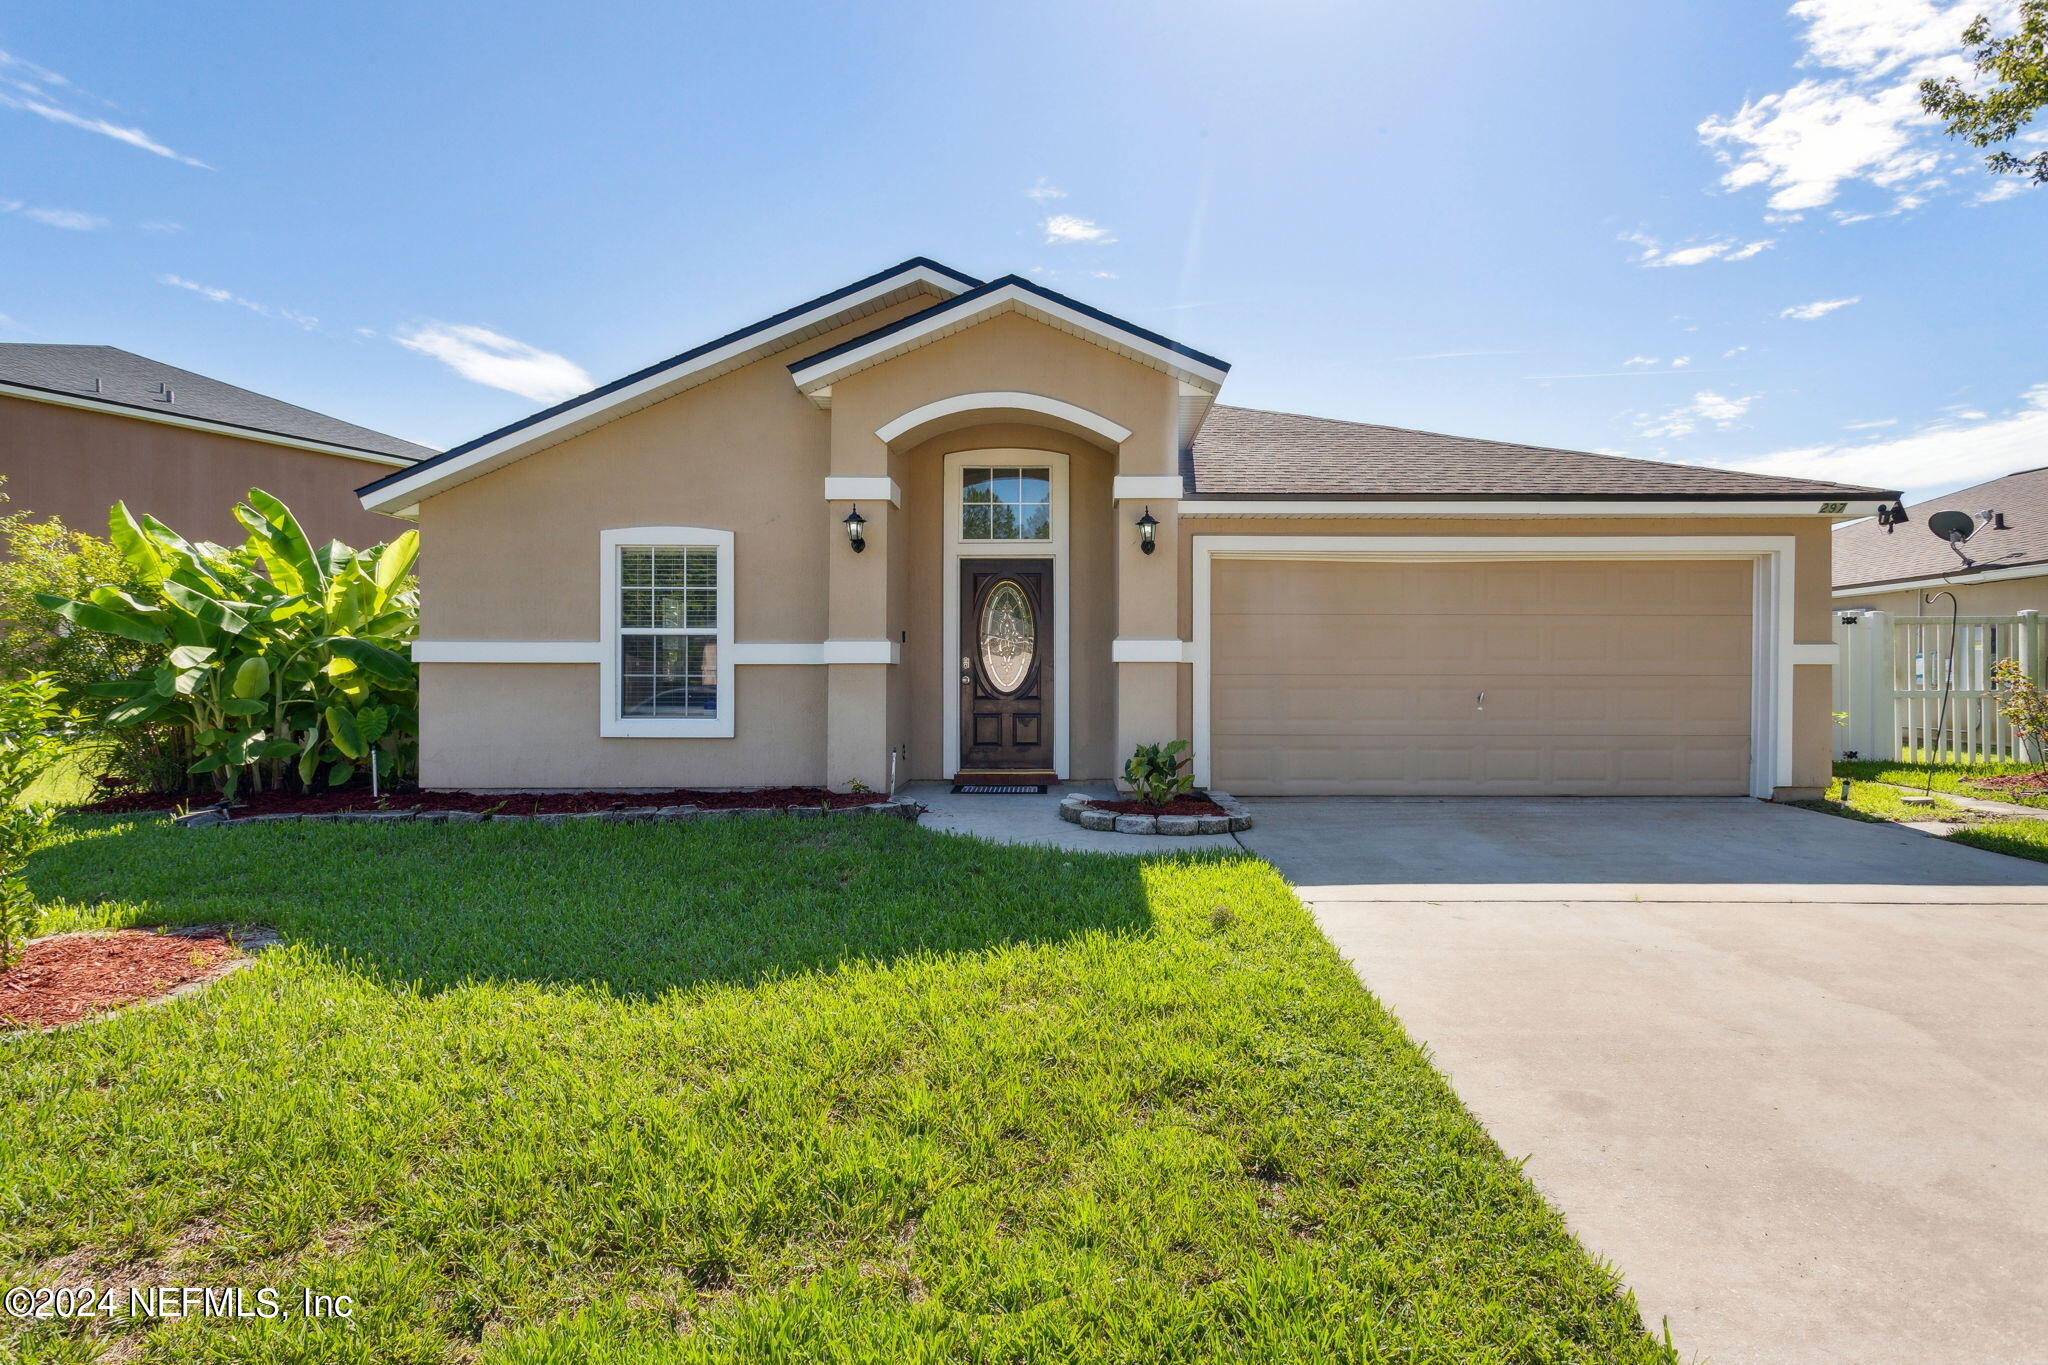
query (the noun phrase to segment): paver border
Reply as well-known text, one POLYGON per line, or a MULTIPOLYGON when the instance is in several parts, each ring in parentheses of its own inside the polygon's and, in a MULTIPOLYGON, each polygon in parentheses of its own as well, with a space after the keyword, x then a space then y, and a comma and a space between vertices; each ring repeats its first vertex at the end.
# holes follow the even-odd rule
POLYGON ((1094 809, 1092 803, 1102 798, 1076 793, 1062 798, 1058 809, 1059 819, 1090 830, 1143 835, 1186 836, 1234 833, 1252 828, 1253 818, 1248 808, 1229 793, 1210 790, 1207 798, 1224 809, 1225 815, 1212 816, 1122 814, 1094 809))

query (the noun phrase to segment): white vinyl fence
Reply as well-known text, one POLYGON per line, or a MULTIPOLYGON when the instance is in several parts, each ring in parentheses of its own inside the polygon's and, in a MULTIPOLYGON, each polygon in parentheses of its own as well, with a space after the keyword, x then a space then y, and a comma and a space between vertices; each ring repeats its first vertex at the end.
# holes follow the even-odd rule
POLYGON ((1948 615, 1904 616, 1865 610, 1837 613, 1833 632, 1839 651, 1834 680, 1834 710, 1848 718, 1835 726, 1835 756, 1881 760, 1914 759, 1933 752, 1947 761, 2036 761, 1998 711, 1991 670, 1999 659, 2017 659, 2037 681, 2043 678, 2047 626, 2034 611, 2008 616, 1959 616, 1952 627, 1948 615), (1952 683, 1945 721, 1942 715, 1943 683, 1953 653, 1952 683))

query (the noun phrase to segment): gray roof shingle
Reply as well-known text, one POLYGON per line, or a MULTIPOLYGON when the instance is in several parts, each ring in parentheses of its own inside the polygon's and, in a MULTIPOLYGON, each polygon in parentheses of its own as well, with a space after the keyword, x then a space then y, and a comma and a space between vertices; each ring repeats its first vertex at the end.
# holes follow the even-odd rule
POLYGON ((1928 516, 1941 510, 1959 510, 1975 516, 1987 510, 2003 514, 2008 528, 2001 530, 1983 523, 1961 548, 1971 563, 1981 569, 2003 569, 2048 563, 2048 467, 2012 474, 1907 507, 1911 520, 1888 533, 1871 518, 1837 528, 1833 543, 1834 585, 1841 589, 1969 573, 1948 544, 1927 531, 1928 516))
POLYGON ((89 398, 154 414, 169 414, 279 436, 312 441, 409 460, 422 459, 435 453, 429 448, 107 345, 0 344, 0 382, 89 398))
POLYGON ((1191 497, 1552 498, 1654 498, 1832 500, 1891 499, 1894 491, 1533 446, 1217 404, 1184 457, 1184 476, 1191 497))

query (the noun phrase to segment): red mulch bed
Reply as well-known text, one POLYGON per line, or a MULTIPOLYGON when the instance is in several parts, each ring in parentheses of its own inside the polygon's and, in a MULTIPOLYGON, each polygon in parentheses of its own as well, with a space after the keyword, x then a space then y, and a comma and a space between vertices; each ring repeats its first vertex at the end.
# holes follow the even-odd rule
MULTIPOLYGON (((406 791, 385 793, 380 801, 365 788, 345 788, 306 794, 288 791, 244 794, 232 804, 235 817, 275 814, 323 814, 357 810, 439 810, 536 814, 565 814, 635 808, 687 805, 708 809, 815 807, 828 804, 837 808, 879 803, 888 799, 879 793, 845 794, 811 786, 744 790, 715 790, 678 789, 661 792, 478 793, 463 791, 406 791)), ((80 814, 126 814, 211 805, 212 798, 202 795, 123 795, 76 807, 80 814)))
POLYGON ((2048 792, 2048 772, 2030 772, 1996 776, 1972 777, 1966 780, 1971 786, 2017 794, 2038 795, 2048 792))
POLYGON ((240 953, 224 932, 161 933, 126 928, 109 934, 69 934, 28 944, 14 967, 0 972, 0 1026, 42 1028, 71 1023, 101 1011, 165 995, 177 987, 212 976, 240 953))
POLYGON ((1134 800, 1093 800, 1088 803, 1091 808, 1119 814, 1146 815, 1183 815, 1219 816, 1228 814, 1223 808, 1205 797, 1190 795, 1176 798, 1162 806, 1134 800))

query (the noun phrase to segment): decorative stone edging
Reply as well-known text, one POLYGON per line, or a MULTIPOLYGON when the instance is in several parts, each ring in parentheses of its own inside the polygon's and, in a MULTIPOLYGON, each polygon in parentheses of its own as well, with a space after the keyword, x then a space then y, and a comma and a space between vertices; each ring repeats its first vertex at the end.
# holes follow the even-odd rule
POLYGON ((1207 797, 1227 813, 1220 816, 1190 815, 1135 815, 1094 809, 1091 803, 1096 799, 1075 793, 1062 799, 1059 808, 1060 819, 1091 830, 1146 835, 1186 836, 1231 833, 1252 828, 1253 820, 1248 808, 1230 794, 1211 790, 1207 797))
POLYGON ((366 811, 265 814, 235 817, 214 806, 176 817, 173 823, 184 828, 288 822, 400 822, 465 824, 485 822, 519 822, 558 825, 581 822, 617 823, 690 821, 781 816, 805 818, 865 816, 882 816, 915 822, 926 808, 914 801, 891 801, 839 807, 806 806, 747 808, 707 808, 688 805, 542 814, 437 810, 366 811))

